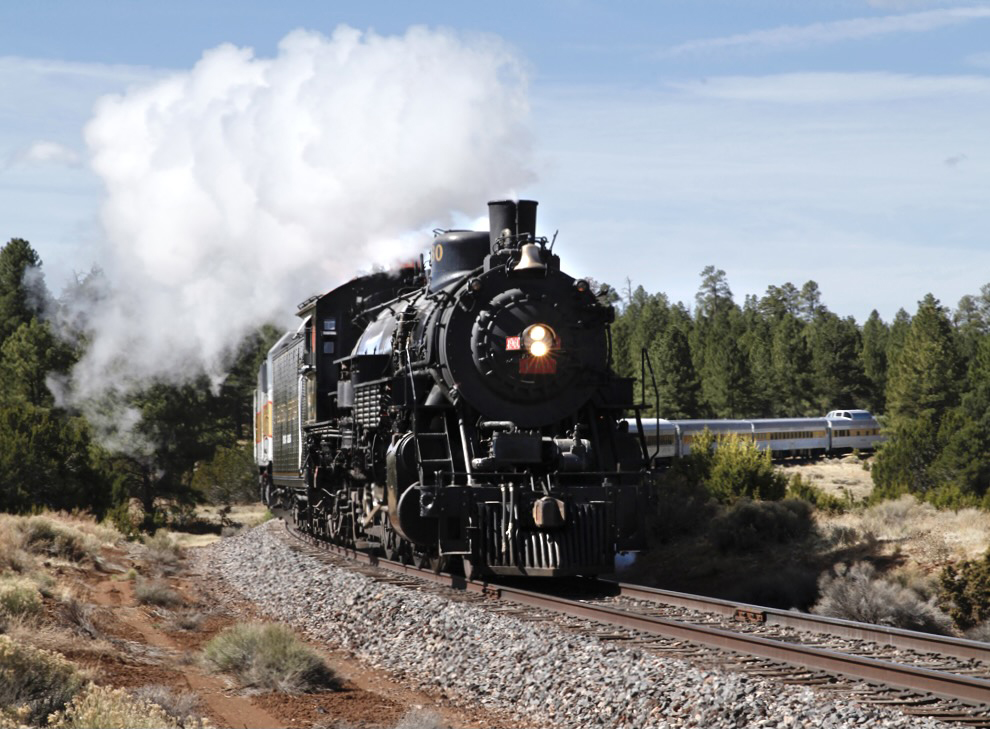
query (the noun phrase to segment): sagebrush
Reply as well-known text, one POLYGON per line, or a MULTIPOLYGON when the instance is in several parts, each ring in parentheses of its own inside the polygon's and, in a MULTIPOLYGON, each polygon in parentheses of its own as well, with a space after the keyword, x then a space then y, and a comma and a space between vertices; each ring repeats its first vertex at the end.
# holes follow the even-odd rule
POLYGON ((811 611, 820 615, 939 634, 949 634, 951 630, 951 619, 937 607, 934 597, 926 600, 915 590, 883 578, 872 565, 866 562, 858 562, 851 566, 839 565, 833 573, 822 575, 819 584, 821 597, 811 611))
POLYGON ((51 713, 61 710, 87 683, 86 677, 70 662, 58 653, 32 648, 15 642, 8 636, 0 635, 0 712, 24 722, 30 726, 42 726, 51 713))
POLYGON ((300 641, 286 625, 251 623, 231 626, 212 639, 203 649, 203 660, 209 669, 233 675, 241 686, 291 693, 304 693, 337 686, 336 677, 321 657, 300 641))
POLYGON ((50 726, 60 729, 204 729, 209 726, 205 721, 188 717, 181 719, 171 715, 161 706, 151 701, 134 695, 126 690, 90 684, 87 689, 65 706, 64 710, 54 713, 50 718, 50 726))

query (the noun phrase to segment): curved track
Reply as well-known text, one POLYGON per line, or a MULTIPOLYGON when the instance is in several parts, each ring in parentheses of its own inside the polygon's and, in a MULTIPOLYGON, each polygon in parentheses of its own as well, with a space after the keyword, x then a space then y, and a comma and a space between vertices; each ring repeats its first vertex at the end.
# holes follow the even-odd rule
POLYGON ((815 685, 847 692, 863 703, 889 704, 907 713, 990 729, 990 644, 755 606, 602 580, 584 582, 540 583, 540 591, 504 583, 489 583, 394 562, 356 550, 327 543, 296 531, 286 521, 287 533, 322 552, 335 554, 394 574, 389 581, 427 581, 507 604, 493 609, 525 615, 535 620, 564 616, 565 629, 592 634, 604 640, 627 641, 645 649, 730 664, 735 669, 794 684, 815 685), (719 659, 704 653, 706 649, 730 652, 719 659))

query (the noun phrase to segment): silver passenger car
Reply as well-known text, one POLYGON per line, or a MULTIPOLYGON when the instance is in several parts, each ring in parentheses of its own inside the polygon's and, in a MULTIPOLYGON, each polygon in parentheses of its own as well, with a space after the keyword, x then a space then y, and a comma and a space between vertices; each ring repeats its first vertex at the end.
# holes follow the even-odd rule
MULTIPOLYGON (((879 423, 867 410, 837 410, 829 412, 824 418, 793 418, 738 420, 671 420, 652 418, 642 418, 642 426, 648 454, 655 463, 665 463, 675 457, 690 454, 692 442, 706 429, 718 436, 734 435, 753 440, 761 450, 770 450, 774 457, 806 456, 810 457, 848 452, 854 449, 872 450, 885 439, 879 423)), ((628 418, 630 431, 636 432, 636 418, 628 418)))

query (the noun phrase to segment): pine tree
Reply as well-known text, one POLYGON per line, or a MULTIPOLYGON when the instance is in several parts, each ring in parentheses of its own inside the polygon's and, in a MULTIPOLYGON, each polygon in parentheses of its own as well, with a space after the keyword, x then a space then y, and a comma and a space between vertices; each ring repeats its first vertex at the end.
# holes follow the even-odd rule
POLYGON ((773 378, 776 388, 776 399, 773 413, 775 417, 796 417, 810 414, 813 409, 811 379, 811 356, 805 336, 805 324, 792 313, 788 313, 778 319, 773 329, 771 345, 771 354, 773 378))
POLYGON ((894 422, 901 420, 929 419, 937 426, 945 413, 959 402, 963 371, 955 337, 946 311, 932 295, 928 294, 922 301, 906 335, 902 349, 890 368, 886 396, 888 413, 894 422))
POLYGON ((657 376, 660 404, 660 416, 669 419, 682 419, 698 417, 699 409, 698 404, 699 382, 692 363, 688 338, 681 326, 672 325, 651 345, 650 354, 657 376))
POLYGON ((822 303, 820 290, 818 285, 814 280, 810 280, 805 283, 800 292, 798 299, 799 309, 802 316, 806 321, 811 322, 828 311, 822 303))
POLYGON ((901 348, 890 368, 886 392, 889 441, 879 450, 872 472, 876 494, 889 497, 908 492, 937 501, 952 478, 952 464, 943 459, 950 431, 960 431, 966 426, 959 413, 950 413, 959 403, 963 372, 955 336, 946 311, 932 295, 928 294, 921 302, 906 334, 901 348))
POLYGON ((886 356, 887 362, 887 375, 889 380, 890 372, 899 357, 911 326, 911 316, 902 308, 897 311, 888 331, 886 356))
POLYGON ((867 387, 865 395, 867 408, 877 415, 885 412, 885 397, 888 363, 887 356, 889 329, 881 319, 877 311, 873 309, 862 330, 862 347, 860 359, 867 382, 867 387))
POLYGON ((41 260, 37 253, 25 239, 13 238, 0 251, 0 343, 6 340, 19 326, 28 322, 42 310, 47 294, 40 270, 41 260))
POLYGON ((48 325, 34 317, 27 323, 21 324, 0 347, 0 382, 4 383, 0 391, 0 402, 25 401, 33 405, 51 407, 54 403, 52 395, 47 385, 47 378, 54 373, 65 373, 73 360, 72 352, 67 346, 53 336, 48 325))
POLYGON ((807 331, 811 356, 811 368, 814 385, 814 403, 820 413, 833 409, 856 407, 860 402, 865 391, 865 377, 859 357, 861 346, 859 329, 851 317, 843 319, 830 312, 820 310, 818 315, 807 331))

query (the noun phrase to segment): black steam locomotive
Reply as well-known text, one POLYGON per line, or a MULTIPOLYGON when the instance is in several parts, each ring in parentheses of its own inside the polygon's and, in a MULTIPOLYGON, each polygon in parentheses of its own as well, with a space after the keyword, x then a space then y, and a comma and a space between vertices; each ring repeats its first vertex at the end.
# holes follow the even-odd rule
POLYGON ((427 564, 460 562, 466 574, 558 576, 610 572, 616 552, 645 547, 645 439, 622 418, 633 405, 633 382, 611 372, 610 331, 614 310, 591 291, 588 282, 566 275, 546 238, 536 237, 536 201, 489 202, 490 232, 446 231, 434 237, 428 274, 421 263, 360 277, 299 305, 300 326, 277 341, 260 370, 256 396, 256 453, 264 501, 289 507, 300 528, 321 538, 427 564))

